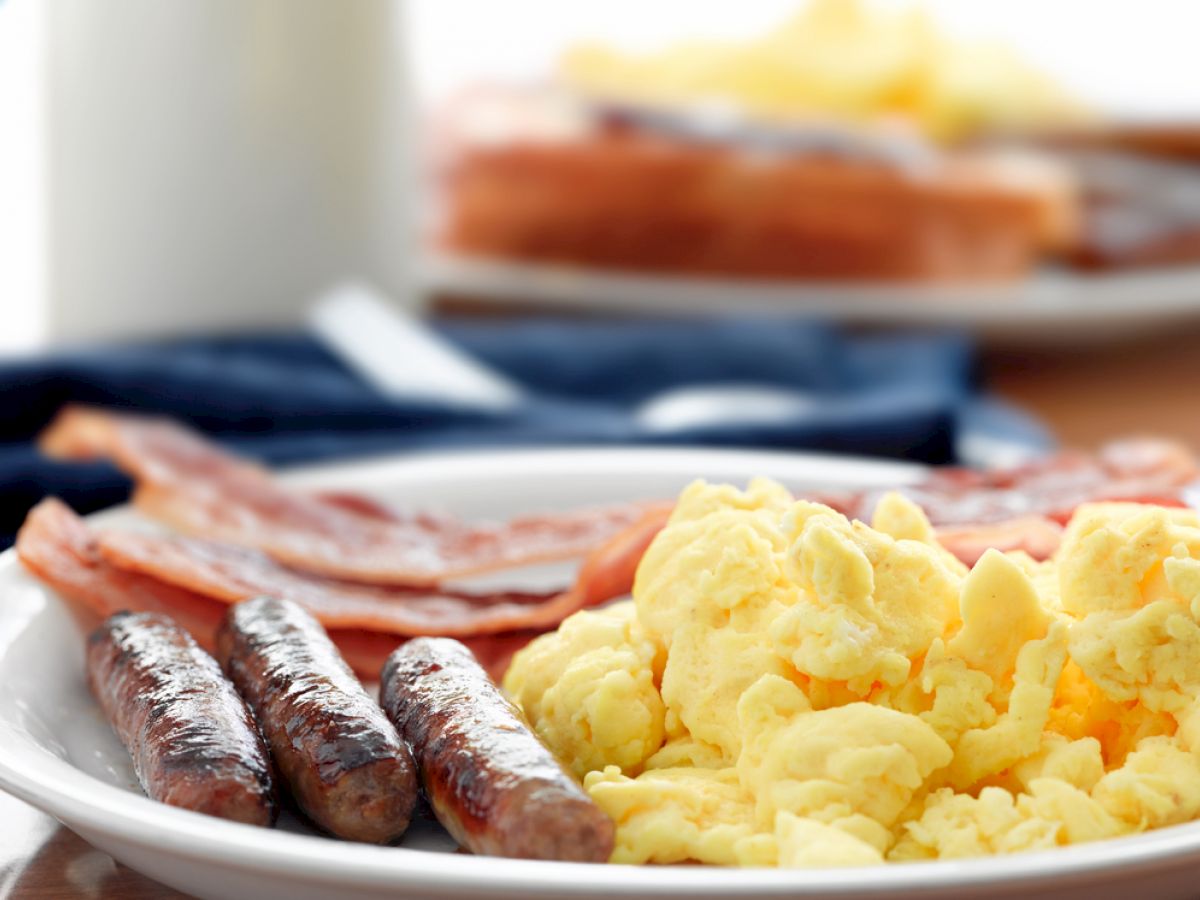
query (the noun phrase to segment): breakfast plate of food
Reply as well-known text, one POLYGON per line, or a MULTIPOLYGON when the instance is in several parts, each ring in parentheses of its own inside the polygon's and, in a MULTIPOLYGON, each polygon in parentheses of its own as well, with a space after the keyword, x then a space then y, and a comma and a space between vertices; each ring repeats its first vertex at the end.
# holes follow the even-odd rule
POLYGON ((52 498, 31 510, 14 549, 0 557, 0 787, 53 815, 94 845, 154 879, 200 897, 1004 896, 1016 891, 1077 896, 1190 896, 1200 855, 1200 517, 1188 506, 1198 467, 1186 450, 1156 441, 1119 442, 1093 454, 1063 453, 1004 471, 928 470, 912 465, 811 455, 661 448, 495 451, 371 460, 274 475, 173 422, 93 409, 69 409, 43 434, 42 449, 65 460, 110 459, 135 482, 132 505, 83 519, 52 498))
POLYGON ((1148 122, 1078 96, 1013 46, 958 33, 918 6, 885 8, 858 0, 814 0, 763 33, 680 40, 660 47, 575 43, 538 82, 485 77, 438 103, 427 130, 431 193, 426 214, 427 247, 416 269, 426 290, 454 300, 651 315, 743 313, 809 315, 857 323, 954 325, 1015 337, 1117 337, 1197 315, 1200 278, 1200 173, 1187 155, 1156 152, 1148 122))

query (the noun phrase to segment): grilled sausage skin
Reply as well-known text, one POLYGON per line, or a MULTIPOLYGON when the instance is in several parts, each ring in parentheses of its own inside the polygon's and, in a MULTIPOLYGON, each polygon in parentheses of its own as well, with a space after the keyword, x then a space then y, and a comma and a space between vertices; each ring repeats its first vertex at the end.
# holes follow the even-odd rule
POLYGON ((150 798, 178 807, 249 824, 270 826, 277 814, 268 752, 251 714, 213 658, 166 615, 119 612, 108 618, 88 639, 86 669, 90 689, 130 755, 139 781, 150 798))
POLYGON ((300 809, 318 826, 338 837, 364 842, 387 843, 398 839, 406 830, 419 794, 415 765, 397 731, 353 674, 320 624, 296 603, 261 596, 232 606, 217 633, 217 654, 224 668, 255 714, 280 771, 300 809))
POLYGON ((607 862, 614 845, 614 822, 592 801, 528 727, 518 710, 507 700, 464 645, 447 638, 418 638, 408 642, 390 656, 381 674, 383 707, 413 751, 425 795, 438 819, 459 843, 475 854, 537 859, 607 862))

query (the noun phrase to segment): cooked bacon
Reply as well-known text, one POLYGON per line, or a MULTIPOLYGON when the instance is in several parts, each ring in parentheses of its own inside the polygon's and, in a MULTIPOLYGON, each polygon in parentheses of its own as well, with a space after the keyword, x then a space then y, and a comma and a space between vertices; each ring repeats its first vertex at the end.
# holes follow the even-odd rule
MULTIPOLYGON (((1023 550, 1038 560, 1048 558, 1059 546, 1063 528, 1079 505, 1091 502, 1120 501, 1172 506, 1189 506, 1187 493, 1200 476, 1193 454, 1177 443, 1154 439, 1130 439, 1106 444, 1095 456, 1069 450, 1015 467, 984 470, 952 468, 935 469, 923 482, 898 488, 922 507, 936 529, 940 541, 965 563, 971 566, 986 549, 1023 550)), ((882 492, 822 496, 822 500, 853 517, 868 521, 882 492)))
POLYGON ((322 502, 343 509, 361 516, 378 520, 399 523, 417 521, 424 527, 434 529, 448 528, 457 525, 456 520, 452 517, 423 510, 405 511, 372 497, 357 493, 340 491, 321 491, 314 496, 322 502))
POLYGON ((944 526, 937 529, 937 540, 967 566, 973 566, 987 549, 994 549, 1005 551, 1021 550, 1038 560, 1046 559, 1053 554, 1061 542, 1064 528, 1055 521, 1046 517, 1031 516, 997 523, 969 526, 944 526))
POLYGON ((100 556, 93 534, 85 522, 59 500, 49 497, 30 511, 16 538, 16 551, 25 567, 69 601, 70 608, 88 632, 110 615, 121 610, 163 613, 172 617, 207 649, 213 649, 212 638, 226 608, 194 593, 133 572, 123 571, 110 565, 100 556))
MULTIPOLYGON (((85 522, 57 499, 47 499, 31 511, 17 537, 17 552, 24 566, 66 600, 69 608, 87 631, 118 610, 147 611, 169 614, 207 649, 213 649, 216 631, 228 604, 143 574, 116 568, 100 555, 95 536, 85 522)), ((356 629, 329 629, 329 633, 350 665, 363 679, 376 680, 387 656, 404 641, 395 635, 356 629)), ((463 639, 494 677, 502 676, 512 655, 541 631, 526 629, 511 632, 463 639)))
POLYGON ((256 550, 198 539, 120 531, 100 531, 96 537, 99 553, 111 564, 123 570, 139 572, 222 602, 233 603, 264 594, 296 602, 328 627, 358 628, 404 636, 466 636, 501 633, 519 629, 545 629, 555 627, 562 619, 581 608, 584 598, 573 589, 554 595, 503 594, 473 597, 433 591, 414 591, 336 581, 289 569, 256 550))
MULTIPOLYGON (((327 629, 328 634, 337 646, 343 657, 358 676, 365 681, 377 681, 384 663, 389 655, 407 640, 396 636, 354 629, 327 629)), ((460 638, 460 642, 469 647, 476 658, 495 680, 501 681, 514 654, 545 631, 539 630, 524 630, 500 634, 460 638)), ((217 604, 224 612, 225 604, 217 604)))
POLYGON ((137 483, 134 501, 139 509, 183 532, 213 540, 255 548, 293 568, 334 578, 388 585, 431 585, 440 581, 512 567, 579 556, 637 521, 648 505, 641 503, 522 517, 505 523, 472 525, 445 517, 397 513, 372 501, 348 501, 344 494, 331 499, 286 490, 263 468, 227 454, 198 435, 172 422, 75 407, 65 409, 42 436, 41 446, 49 455, 69 459, 109 458, 137 483))
POLYGON ((673 509, 672 504, 659 504, 648 509, 639 520, 592 551, 581 566, 574 589, 581 593, 581 606, 590 607, 627 594, 632 591, 638 565, 653 539, 666 525, 673 509))
MULTIPOLYGON (((530 625, 539 629, 561 612, 593 603, 593 598, 563 595, 540 606, 544 618, 522 622, 526 604, 512 595, 473 613, 472 625, 450 626, 466 598, 440 591, 410 599, 402 613, 378 602, 378 591, 332 579, 388 585, 429 585, 447 578, 574 555, 611 537, 602 565, 586 564, 577 588, 606 599, 627 589, 643 549, 669 514, 670 504, 644 504, 517 519, 506 524, 470 526, 448 517, 397 510, 370 498, 341 493, 313 496, 285 491, 264 469, 226 454, 194 434, 172 423, 71 407, 43 435, 43 447, 51 454, 76 459, 108 456, 135 478, 137 508, 188 533, 259 550, 285 565, 274 565, 257 554, 239 555, 235 549, 200 542, 177 558, 159 544, 152 554, 129 535, 107 550, 115 561, 227 600, 243 596, 253 587, 276 584, 308 598, 316 613, 333 592, 337 614, 347 621, 400 634, 470 634, 530 625)), ((922 483, 900 488, 924 508, 945 546, 970 565, 989 547, 1024 550, 1039 560, 1052 554, 1074 509, 1083 503, 1109 499, 1186 506, 1186 490, 1198 477, 1195 459, 1187 449, 1167 441, 1139 439, 1111 443, 1094 456, 1070 451, 1011 468, 980 471, 957 468, 935 470, 922 483)), ((819 498, 849 515, 869 520, 878 492, 823 493, 819 498)))
POLYGON ((580 609, 630 592, 636 569, 647 546, 665 523, 670 508, 659 507, 648 510, 639 521, 589 553, 571 589, 555 594, 504 593, 477 595, 437 590, 400 589, 338 581, 289 569, 256 550, 192 538, 113 530, 100 531, 94 538, 95 549, 107 563, 121 570, 139 573, 214 600, 231 603, 265 594, 296 602, 329 628, 354 628, 402 636, 443 636, 464 637, 505 633, 518 630, 548 630, 580 609))
MULTIPOLYGON (((1094 455, 1068 451, 1010 468, 983 470, 952 468, 934 470, 923 482, 900 489, 924 508, 934 526, 972 526, 1008 523, 1044 516, 1064 525, 1080 504, 1101 501, 1129 501, 1184 505, 1184 490, 1200 476, 1194 457, 1187 449, 1167 440, 1133 439, 1109 443, 1094 455)), ((860 498, 856 515, 868 517, 878 495, 870 494, 860 498)))

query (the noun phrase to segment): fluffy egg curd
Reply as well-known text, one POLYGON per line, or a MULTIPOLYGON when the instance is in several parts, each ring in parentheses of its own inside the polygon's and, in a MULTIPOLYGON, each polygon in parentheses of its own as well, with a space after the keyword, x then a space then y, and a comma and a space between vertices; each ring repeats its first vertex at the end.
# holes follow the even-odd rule
POLYGON ((1021 129, 1078 122, 1086 118, 1079 104, 1058 85, 1003 42, 964 41, 945 32, 918 6, 888 12, 861 0, 812 0, 790 19, 764 35, 745 40, 690 40, 647 54, 630 54, 595 42, 576 47, 564 58, 561 70, 569 83, 592 95, 658 106, 724 101, 754 117, 768 120, 907 121, 935 139, 957 140, 983 131, 1021 129))
POLYGON ((986 552, 971 570, 938 545, 923 511, 897 493, 883 498, 869 527, 818 503, 798 501, 774 481, 756 480, 745 490, 699 482, 684 491, 668 526, 651 545, 638 570, 632 600, 576 614, 517 654, 504 683, 535 729, 618 825, 613 862, 803 867, 942 859, 1042 849, 1134 833, 1200 818, 1200 517, 1188 510, 1129 504, 1095 504, 1078 510, 1054 559, 1040 564, 1021 553, 986 552))

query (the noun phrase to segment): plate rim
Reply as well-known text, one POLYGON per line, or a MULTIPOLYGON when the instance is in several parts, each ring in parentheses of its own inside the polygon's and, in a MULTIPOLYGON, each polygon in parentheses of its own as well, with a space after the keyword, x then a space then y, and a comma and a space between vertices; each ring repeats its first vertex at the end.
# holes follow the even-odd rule
MULTIPOLYGON (((94 776, 43 748, 6 718, 0 720, 0 787, 61 820, 66 826, 109 836, 145 849, 266 875, 283 870, 319 885, 371 888, 395 886, 402 877, 407 888, 486 895, 491 890, 519 890, 542 896, 576 887, 586 871, 589 889, 637 891, 663 896, 727 894, 733 891, 800 896, 860 894, 892 896, 915 890, 944 890, 1026 885, 1097 877, 1109 872, 1165 867, 1200 856, 1200 822, 1185 823, 1140 834, 1051 850, 1003 856, 837 869, 746 869, 709 866, 642 866, 568 863, 454 855, 412 848, 371 846, 227 822, 162 804, 94 776)), ((509 466, 559 456, 567 469, 597 456, 624 458, 626 466, 645 456, 721 459, 789 459, 792 465, 821 467, 826 463, 875 466, 877 461, 815 454, 670 447, 602 448, 518 449, 397 454, 300 467, 281 473, 283 478, 298 485, 337 488, 345 473, 375 467, 420 468, 432 465, 450 468, 476 463, 480 454, 503 457, 509 466)), ((24 571, 13 548, 0 553, 0 591, 10 592, 24 581, 37 587, 37 603, 23 612, 0 605, 0 657, 7 655, 19 633, 55 602, 54 593, 24 571)), ((96 522, 138 515, 125 504, 86 517, 96 522)))
POLYGON ((459 291, 486 303, 518 299, 560 309, 601 308, 624 313, 714 315, 722 302, 726 313, 765 315, 803 315, 843 322, 909 325, 946 325, 987 329, 1036 328, 1086 314, 1089 326, 1110 325, 1137 316, 1163 319, 1200 316, 1200 264, 1150 267, 1113 273, 1089 273, 1044 269, 1011 284, 978 282, 917 284, 744 278, 607 269, 562 263, 537 263, 457 253, 450 249, 425 247, 417 256, 413 274, 423 291, 459 291))

